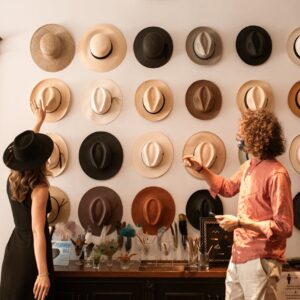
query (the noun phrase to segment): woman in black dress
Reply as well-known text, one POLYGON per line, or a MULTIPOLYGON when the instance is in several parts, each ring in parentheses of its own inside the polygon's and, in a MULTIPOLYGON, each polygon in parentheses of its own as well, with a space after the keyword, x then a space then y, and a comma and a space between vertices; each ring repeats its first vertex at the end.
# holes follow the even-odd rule
POLYGON ((53 150, 53 143, 50 137, 46 135, 38 133, 45 117, 45 109, 41 107, 35 107, 36 124, 33 131, 29 130, 25 131, 18 135, 5 151, 3 157, 4 162, 11 170, 7 184, 7 191, 12 210, 15 226, 8 243, 6 247, 2 268, 0 290, 0 300, 31 300, 36 299, 40 300, 49 299, 53 299, 53 290, 52 286, 53 270, 53 265, 51 249, 51 241, 48 229, 47 218, 47 213, 51 211, 51 204, 48 190, 49 184, 46 177, 46 162, 53 150))

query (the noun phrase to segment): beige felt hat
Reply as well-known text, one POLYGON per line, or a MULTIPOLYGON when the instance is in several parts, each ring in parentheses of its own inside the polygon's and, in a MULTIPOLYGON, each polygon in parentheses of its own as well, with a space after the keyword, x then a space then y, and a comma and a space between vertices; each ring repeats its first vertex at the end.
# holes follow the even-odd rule
POLYGON ((118 85, 113 81, 109 79, 100 79, 90 84, 85 90, 82 103, 84 112, 87 118, 91 120, 97 124, 107 124, 111 122, 118 117, 121 111, 123 100, 121 91, 118 85))
POLYGON ((82 60, 85 65, 90 69, 100 72, 106 72, 111 70, 117 67, 123 60, 126 54, 127 48, 126 41, 124 36, 122 32, 116 27, 110 24, 98 24, 85 32, 80 42, 79 47, 79 52, 82 60))
POLYGON ((190 32, 186 40, 186 50, 189 57, 192 61, 200 65, 208 65, 215 64, 221 58, 222 50, 222 44, 221 39, 219 35, 216 31, 209 27, 197 27, 190 32))
POLYGON ((59 188, 54 186, 50 186, 49 189, 50 196, 52 209, 50 213, 48 214, 47 219, 50 226, 52 226, 60 222, 65 222, 68 220, 70 213, 70 202, 68 197, 64 191, 59 188))
POLYGON ((61 80, 54 78, 49 78, 51 79, 46 79, 39 82, 33 89, 30 98, 31 104, 31 108, 35 106, 39 106, 41 101, 46 108, 47 106, 45 121, 50 122, 55 122, 63 118, 67 112, 70 104, 71 96, 70 90, 66 83, 61 80))
POLYGON ((298 117, 300 117, 300 81, 298 81, 292 86, 289 92, 288 99, 288 104, 291 111, 298 117))
POLYGON ((145 134, 144 134, 137 139, 133 147, 132 156, 134 166, 137 171, 142 175, 146 177, 153 178, 159 177, 168 171, 172 163, 173 159, 173 146, 171 142, 168 137, 163 134, 159 132, 150 132, 145 134))
MULTIPOLYGON (((212 171, 218 174, 223 170, 225 163, 226 157, 226 153, 225 146, 222 140, 215 134, 210 132, 203 131, 195 134, 190 137, 185 144, 183 151, 183 156, 188 155, 192 155, 198 158, 203 165, 212 171)), ((190 168, 186 167, 187 171, 192 175, 197 178, 203 179, 201 173, 196 172, 190 168)))
POLYGON ((54 144, 54 147, 51 155, 48 159, 47 164, 47 168, 51 173, 52 176, 55 177, 61 174, 65 169, 67 165, 68 159, 68 148, 63 138, 57 134, 55 133, 48 133, 47 135, 51 138, 54 144))
POLYGON ((289 151, 289 155, 290 161, 292 165, 296 172, 300 173, 300 134, 293 139, 293 140, 290 145, 289 151))
POLYGON ((75 52, 75 44, 73 39, 71 35, 63 26, 55 24, 47 24, 37 29, 33 35, 31 41, 30 48, 32 57, 35 63, 42 69, 46 71, 53 72, 62 70, 70 64, 74 56, 75 52))
POLYGON ((173 98, 172 93, 170 89, 167 84, 160 80, 149 80, 140 84, 140 85, 137 89, 135 96, 135 105, 138 112, 142 117, 150 121, 158 121, 163 119, 167 117, 171 111, 173 107, 173 98))
POLYGON ((290 34, 287 41, 287 52, 291 60, 296 64, 300 65, 300 27, 298 27, 292 32, 290 34))
POLYGON ((260 109, 264 109, 273 110, 274 103, 274 99, 271 87, 267 82, 260 80, 251 80, 244 83, 239 89, 237 95, 237 104, 240 111, 243 112, 250 110, 254 111, 260 109))

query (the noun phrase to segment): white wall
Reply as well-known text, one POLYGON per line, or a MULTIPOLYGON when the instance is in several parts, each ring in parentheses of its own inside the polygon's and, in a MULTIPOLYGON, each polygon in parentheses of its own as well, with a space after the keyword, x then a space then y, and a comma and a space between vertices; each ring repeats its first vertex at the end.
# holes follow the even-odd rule
MULTIPOLYGON (((107 1, 99 0, 60 0, 45 1, 31 0, 23 1, 11 0, 0 2, 0 34, 4 39, 0 45, 0 127, 1 133, 0 154, 17 133, 32 126, 33 120, 29 104, 29 97, 32 89, 36 83, 45 78, 56 77, 65 81, 70 87, 72 94, 72 104, 66 117, 57 123, 44 123, 43 132, 57 132, 65 139, 69 147, 69 163, 65 171, 61 176, 51 179, 52 184, 61 188, 68 194, 72 206, 70 219, 78 222, 77 209, 82 195, 90 188, 99 185, 104 185, 112 188, 120 195, 124 208, 124 219, 131 223, 131 204, 135 195, 146 186, 155 185, 165 188, 173 195, 176 203, 176 221, 178 214, 185 211, 185 204, 190 195, 198 189, 207 188, 205 183, 194 178, 186 172, 181 162, 181 155, 184 144, 191 135, 202 130, 209 130, 220 136, 225 143, 227 154, 227 159, 222 175, 229 176, 239 167, 235 137, 240 113, 236 104, 236 94, 240 86, 247 80, 260 79, 268 81, 272 87, 275 97, 275 111, 282 122, 289 145, 295 135, 300 133, 298 127, 299 119, 292 114, 287 105, 287 97, 290 87, 299 80, 300 68, 291 62, 286 51, 286 43, 289 33, 295 28, 300 26, 299 17, 300 2, 296 0, 254 0, 250 1, 234 0, 111 0, 107 1), (55 23, 63 25, 71 32, 77 45, 82 35, 89 27, 99 23, 111 23, 120 28, 124 34, 127 42, 128 51, 122 64, 111 72, 99 73, 88 70, 81 62, 77 53, 68 68, 56 73, 48 73, 38 68, 31 58, 29 49, 31 36, 37 28, 48 23, 55 23), (81 170, 78 159, 78 153, 81 142, 88 134, 101 130, 105 130, 117 136, 123 146, 124 160, 121 170, 115 177, 105 181, 97 181, 90 178, 81 170), (131 159, 131 149, 136 138, 148 131, 161 131, 169 137, 174 146, 174 161, 169 172, 160 178, 154 179, 143 178, 134 170, 131 159), (123 92, 124 102, 122 112, 114 122, 104 126, 97 126, 85 118, 81 109, 82 91, 86 85, 97 78, 109 78, 117 82, 123 92), (136 34, 146 26, 161 26, 169 32, 173 39, 174 51, 170 62, 159 69, 149 69, 139 64, 133 53, 133 42, 136 34), (174 97, 174 108, 168 118, 160 122, 152 123, 142 118, 135 110, 134 101, 135 90, 142 81, 155 78, 163 80, 171 87, 174 97), (200 79, 207 79, 216 83, 220 88, 223 98, 222 109, 217 117, 208 121, 201 121, 194 118, 189 114, 185 106, 185 92, 192 82, 200 79), (273 50, 270 58, 265 64, 255 67, 247 65, 241 61, 235 50, 235 40, 239 31, 246 25, 261 25, 269 32, 273 43, 273 50), (185 40, 189 32, 197 26, 211 26, 220 34, 223 44, 223 55, 218 64, 210 66, 199 66, 190 61, 185 51, 185 40)), ((5 186, 8 169, 1 162, 0 167, 0 237, 0 264, 2 261, 5 247, 13 227, 12 216, 6 194, 5 186)), ((292 179, 293 195, 299 192, 299 174, 293 170, 287 152, 280 159, 287 168, 292 179)), ((299 256, 300 231, 296 229, 288 242, 287 256, 299 256)), ((237 197, 230 199, 223 199, 225 213, 236 213, 237 197)))

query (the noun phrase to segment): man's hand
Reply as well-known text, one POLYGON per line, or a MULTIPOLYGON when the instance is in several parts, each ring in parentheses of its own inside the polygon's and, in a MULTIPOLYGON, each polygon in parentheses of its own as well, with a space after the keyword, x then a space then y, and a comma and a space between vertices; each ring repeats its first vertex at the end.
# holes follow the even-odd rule
POLYGON ((233 215, 216 215, 215 217, 217 221, 221 228, 225 230, 226 231, 230 232, 239 227, 239 218, 233 215))

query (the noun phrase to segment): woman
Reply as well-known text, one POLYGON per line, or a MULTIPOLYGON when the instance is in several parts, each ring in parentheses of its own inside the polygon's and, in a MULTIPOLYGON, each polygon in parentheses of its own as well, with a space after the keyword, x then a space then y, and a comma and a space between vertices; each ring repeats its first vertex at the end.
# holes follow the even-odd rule
POLYGON ((51 249, 51 241, 48 229, 47 219, 47 215, 51 210, 51 204, 48 190, 49 184, 47 180, 46 162, 53 150, 53 141, 46 135, 38 133, 45 117, 45 108, 41 107, 34 107, 36 122, 33 131, 29 130, 25 131, 18 135, 5 151, 3 157, 4 162, 11 170, 7 184, 7 191, 12 210, 15 226, 8 243, 6 247, 2 268, 0 291, 0 300, 29 300, 36 299, 40 300, 49 299, 53 299, 53 288, 50 289, 51 283, 53 276, 53 265, 51 249))

